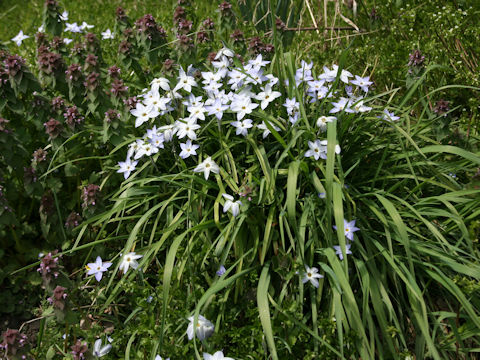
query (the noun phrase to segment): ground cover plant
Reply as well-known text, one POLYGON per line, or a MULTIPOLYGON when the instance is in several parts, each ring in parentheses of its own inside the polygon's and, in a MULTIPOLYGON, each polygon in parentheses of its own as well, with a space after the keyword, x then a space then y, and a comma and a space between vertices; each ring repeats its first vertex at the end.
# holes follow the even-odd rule
POLYGON ((348 48, 325 62, 298 51, 290 28, 306 10, 296 2, 260 2, 253 17, 257 26, 241 23, 248 15, 248 2, 211 4, 209 16, 201 17, 194 2, 182 1, 172 6, 173 20, 163 23, 148 13, 131 20, 128 10, 116 9, 109 30, 71 16, 54 0, 44 2, 42 27, 35 35, 35 51, 25 46, 33 34, 19 32, 0 53, 0 98, 2 162, 1 256, 6 322, 1 351, 6 358, 82 359, 86 358, 157 359, 166 358, 242 359, 389 358, 472 358, 479 348, 478 243, 480 203, 478 134, 457 118, 458 104, 430 104, 432 96, 457 89, 478 92, 474 85, 453 85, 430 89, 426 82, 438 66, 425 63, 421 52, 405 58, 407 82, 403 89, 375 89, 368 67, 356 72, 350 62, 352 50, 348 48), (457 123, 457 129, 447 126, 439 134, 439 124, 457 123), (17 47, 27 59, 13 54, 17 47))
POLYGON ((449 119, 443 119, 437 130, 437 138, 451 141, 452 128, 459 132, 466 131, 478 133, 478 111, 479 101, 478 92, 469 90, 468 86, 478 87, 478 48, 477 43, 479 27, 475 26, 480 8, 480 4, 475 1, 401 1, 311 2, 313 16, 305 15, 302 19, 301 28, 319 27, 317 31, 306 31, 297 43, 299 49, 304 49, 317 58, 326 60, 340 55, 342 49, 349 45, 352 50, 350 61, 352 67, 362 69, 367 66, 378 88, 398 88, 401 93, 409 87, 412 81, 412 69, 407 69, 411 62, 422 63, 426 66, 435 64, 439 66, 423 79, 424 93, 433 93, 424 100, 429 104, 427 111, 433 111, 438 105, 457 104, 449 119), (453 84, 468 85, 464 88, 447 88, 440 92, 433 91, 443 86, 453 84))

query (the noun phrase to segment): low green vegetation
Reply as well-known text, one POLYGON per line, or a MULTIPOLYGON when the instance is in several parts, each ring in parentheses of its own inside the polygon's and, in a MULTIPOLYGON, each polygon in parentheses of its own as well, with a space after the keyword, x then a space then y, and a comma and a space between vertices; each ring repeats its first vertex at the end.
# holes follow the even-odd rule
POLYGON ((288 359, 473 359, 480 346, 480 271, 478 241, 480 230, 480 152, 478 148, 478 25, 478 5, 463 1, 442 4, 411 1, 359 2, 263 1, 214 2, 172 1, 119 2, 46 0, 4 5, 0 26, 0 266, 2 337, 0 355, 8 359, 288 359))

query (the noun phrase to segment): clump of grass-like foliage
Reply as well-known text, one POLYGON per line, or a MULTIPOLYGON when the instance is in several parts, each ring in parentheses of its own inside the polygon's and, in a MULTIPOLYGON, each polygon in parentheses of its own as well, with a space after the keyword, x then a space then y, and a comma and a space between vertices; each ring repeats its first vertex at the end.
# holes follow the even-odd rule
MULTIPOLYGON (((272 31, 272 44, 254 36, 247 45, 237 29, 232 38, 235 15, 229 3, 221 3, 219 32, 213 31, 213 20, 205 19, 194 34, 185 10, 175 10, 176 40, 170 41, 169 34, 148 14, 133 23, 123 11, 117 10, 119 64, 108 63, 111 54, 94 34, 87 34, 79 44, 67 48, 63 41, 37 33, 37 65, 30 70, 23 58, 1 51, 1 115, 11 119, 0 132, 6 148, 21 141, 22 118, 30 120, 26 131, 33 143, 50 142, 34 155, 27 191, 41 200, 40 217, 43 234, 62 250, 41 256, 38 263, 45 293, 38 312, 40 323, 36 344, 27 344, 24 336, 11 329, 4 334, 4 354, 53 358, 128 358, 190 357, 250 359, 319 358, 456 358, 473 356, 480 340, 478 238, 478 140, 473 136, 452 145, 437 141, 436 124, 449 115, 449 110, 431 112, 421 85, 435 65, 419 68, 401 99, 394 91, 374 93, 369 76, 350 74, 347 50, 335 64, 308 62, 284 48, 281 32, 272 31)), ((61 11, 55 1, 47 1, 45 17, 56 18, 61 11)), ((14 156, 8 161, 9 177, 18 179, 14 156)), ((15 217, 17 226, 28 221, 27 215, 15 217)), ((62 32, 58 22, 51 22, 52 32, 62 32)))

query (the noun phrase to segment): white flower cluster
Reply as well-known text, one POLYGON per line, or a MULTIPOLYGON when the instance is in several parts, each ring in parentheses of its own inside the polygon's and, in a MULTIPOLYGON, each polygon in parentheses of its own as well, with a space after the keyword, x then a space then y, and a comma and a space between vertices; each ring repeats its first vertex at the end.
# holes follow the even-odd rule
MULTIPOLYGON (((104 272, 108 271, 108 268, 113 264, 110 262, 106 262, 102 261, 101 257, 97 256, 95 263, 89 263, 86 265, 87 275, 94 275, 97 281, 100 282, 103 276, 104 272)), ((129 268, 137 269, 139 265, 137 260, 143 257, 143 255, 139 255, 134 252, 130 252, 124 255, 123 255, 120 263, 119 268, 125 275, 129 268)))
MULTIPOLYGON (((235 114, 236 120, 229 123, 235 130, 236 135, 247 136, 250 129, 255 126, 263 132, 263 139, 271 133, 264 121, 255 125, 252 120, 245 117, 258 107, 264 110, 282 94, 272 88, 278 83, 278 79, 271 74, 266 74, 264 67, 270 63, 264 60, 261 55, 250 61, 243 67, 233 67, 233 52, 225 48, 218 52, 212 64, 215 71, 201 72, 201 84, 199 84, 193 75, 196 70, 191 65, 185 70, 180 67, 176 85, 172 88, 168 79, 164 78, 157 78, 152 81, 149 89, 138 97, 142 99, 131 112, 135 119, 135 127, 139 127, 150 120, 170 113, 177 109, 180 101, 185 111, 185 116, 172 123, 149 129, 143 137, 130 144, 126 161, 119 163, 119 171, 127 179, 138 164, 137 160, 144 156, 150 156, 164 148, 164 143, 171 141, 175 138, 186 141, 179 143, 180 151, 179 156, 184 159, 196 154, 199 145, 193 143, 197 138, 197 133, 202 127, 199 122, 205 121, 207 116, 215 116, 217 120, 221 121, 225 112, 231 112, 235 114), (191 90, 195 88, 202 88, 206 96, 194 96, 191 90)), ((219 173, 219 166, 209 156, 193 170, 197 172, 203 172, 206 180, 211 172, 219 173)), ((281 131, 279 127, 272 124, 272 128, 276 131, 281 131)))
MULTIPOLYGON (((213 71, 198 72, 191 64, 186 70, 180 67, 176 83, 171 85, 171 80, 161 77, 154 79, 149 88, 137 97, 142 100, 130 112, 135 118, 135 128, 160 117, 164 119, 146 131, 143 137, 130 144, 125 162, 119 162, 119 171, 127 179, 135 169, 140 158, 154 155, 164 148, 164 144, 176 140, 173 149, 183 160, 195 155, 202 144, 195 144, 206 120, 216 119, 219 127, 226 123, 234 129, 236 135, 245 137, 257 127, 264 138, 268 137, 272 131, 281 132, 288 123, 283 123, 283 127, 263 121, 256 123, 252 118, 283 95, 274 89, 280 80, 272 74, 266 72, 266 67, 270 62, 263 59, 261 55, 248 61, 244 66, 235 66, 233 59, 234 55, 231 50, 223 48, 217 54, 212 64, 213 71), (234 119, 226 122, 223 114, 233 114, 234 119), (179 146, 179 151, 174 150, 179 146)), ((319 131, 324 132, 327 128, 327 124, 338 119, 332 114, 345 113, 363 113, 372 110, 365 103, 365 96, 373 82, 367 77, 356 76, 334 64, 331 68, 323 67, 323 72, 315 77, 313 73, 313 62, 307 63, 302 60, 301 65, 295 72, 295 85, 298 89, 302 86, 305 99, 312 103, 328 98, 333 98, 327 104, 329 108, 328 113, 319 117, 315 123, 319 131), (345 85, 345 95, 340 94, 340 90, 334 90, 333 85, 338 80, 345 85)), ((327 140, 318 139, 308 142, 309 149, 304 155, 318 160, 327 158, 327 140)), ((295 97, 291 98, 284 96, 285 101, 283 105, 287 113, 289 122, 293 127, 300 119, 300 104, 295 97)), ((202 172, 207 181, 211 172, 218 174, 221 170, 212 157, 203 155, 207 157, 192 170, 196 172, 202 172)), ((238 215, 238 203, 227 197, 224 211, 230 210, 234 216, 238 215)), ((399 119, 385 109, 384 121, 399 119)), ((335 153, 339 154, 341 150, 339 144, 334 144, 335 153)), ((282 125, 281 119, 277 125, 282 125)))
MULTIPOLYGON (((94 28, 94 25, 90 25, 84 21, 79 26, 76 22, 70 23, 66 22, 69 20, 69 15, 68 11, 63 11, 59 17, 60 21, 65 22, 65 27, 64 32, 77 33, 82 33, 87 30, 94 28)), ((18 46, 21 46, 22 42, 31 37, 24 34, 22 29, 18 34, 10 40, 18 46)), ((110 29, 106 29, 104 32, 100 32, 103 40, 114 39, 115 36, 110 29)), ((70 44, 74 40, 69 38, 64 38, 63 40, 66 45, 70 44)), ((43 24, 38 28, 38 32, 45 32, 45 25, 43 24)))

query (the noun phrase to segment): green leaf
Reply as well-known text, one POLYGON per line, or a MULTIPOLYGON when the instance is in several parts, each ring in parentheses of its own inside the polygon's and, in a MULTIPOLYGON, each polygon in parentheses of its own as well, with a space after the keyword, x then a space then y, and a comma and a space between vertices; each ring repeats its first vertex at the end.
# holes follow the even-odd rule
POLYGON ((286 205, 289 221, 291 225, 296 225, 296 217, 297 195, 297 184, 298 172, 300 161, 296 160, 298 161, 291 162, 289 166, 288 173, 287 186, 287 190, 286 205))
POLYGON ((47 351, 46 355, 46 359, 49 360, 53 359, 56 353, 54 346, 50 346, 48 350, 47 351))
POLYGON ((270 352, 271 358, 274 360, 278 360, 271 322, 270 315, 268 300, 268 289, 270 281, 269 264, 266 264, 263 268, 260 277, 258 285, 257 294, 257 302, 260 319, 262 326, 270 352))

